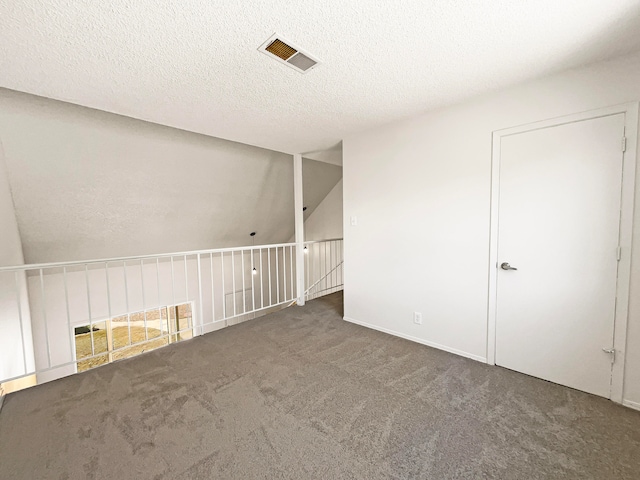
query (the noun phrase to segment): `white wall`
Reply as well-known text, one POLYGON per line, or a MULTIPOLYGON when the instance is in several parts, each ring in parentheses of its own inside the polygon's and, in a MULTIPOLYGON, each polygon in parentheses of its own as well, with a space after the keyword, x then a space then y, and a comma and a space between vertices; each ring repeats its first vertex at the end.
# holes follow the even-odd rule
POLYGON ((343 194, 342 190, 343 182, 344 181, 340 180, 304 222, 305 240, 310 241, 338 238, 342 238, 343 234, 343 221, 342 217, 343 207, 343 194))
MULTIPOLYGON (((33 344, 31 334, 30 314, 24 274, 16 274, 12 273, 0 273, 0 340, 0 379, 6 379, 33 372, 34 362, 33 344), (20 317, 23 321, 23 329, 20 328, 20 317)), ((13 202, 5 166, 2 144, 0 142, 0 231, 0 266, 22 265, 24 262, 20 237, 13 206, 13 202)))
MULTIPOLYGON (((640 54, 549 77, 408 120, 348 137, 344 141, 345 318, 364 323, 479 360, 486 359, 491 151, 492 131, 500 129, 640 99, 640 54), (413 311, 423 312, 424 322, 420 327, 412 322, 413 311), (349 226, 349 216, 358 216, 358 226, 349 226)), ((638 168, 628 338, 624 400, 640 404, 640 173, 638 168)))

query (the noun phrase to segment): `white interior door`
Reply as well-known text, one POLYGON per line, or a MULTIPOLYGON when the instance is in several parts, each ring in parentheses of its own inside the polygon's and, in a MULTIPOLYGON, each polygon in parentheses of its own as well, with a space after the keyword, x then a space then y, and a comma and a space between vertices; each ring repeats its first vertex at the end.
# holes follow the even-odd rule
POLYGON ((613 347, 623 160, 621 142, 624 132, 624 114, 616 114, 505 136, 500 142, 500 180, 498 226, 498 266, 506 262, 517 270, 498 269, 496 312, 496 364, 557 383, 609 398, 611 390, 612 355, 602 350, 613 347))

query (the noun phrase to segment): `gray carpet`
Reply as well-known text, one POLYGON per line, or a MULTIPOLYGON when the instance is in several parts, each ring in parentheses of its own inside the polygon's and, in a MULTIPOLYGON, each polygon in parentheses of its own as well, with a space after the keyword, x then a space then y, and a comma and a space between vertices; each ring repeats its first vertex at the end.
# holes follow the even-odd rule
POLYGON ((492 367, 341 321, 341 293, 317 300, 179 344, 8 396, 0 416, 0 477, 6 479, 376 479, 381 478, 640 479, 640 414, 602 399, 497 367, 492 367))

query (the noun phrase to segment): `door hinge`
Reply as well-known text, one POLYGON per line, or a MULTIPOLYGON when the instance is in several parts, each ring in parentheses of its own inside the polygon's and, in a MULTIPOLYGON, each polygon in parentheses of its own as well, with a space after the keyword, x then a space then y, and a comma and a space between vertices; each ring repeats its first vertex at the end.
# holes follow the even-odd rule
POLYGON ((627 146, 627 138, 628 137, 624 136, 622 138, 621 149, 622 147, 622 152, 626 152, 627 146))
POLYGON ((621 259, 621 248, 619 245, 616 250, 617 261, 620 261, 621 259))

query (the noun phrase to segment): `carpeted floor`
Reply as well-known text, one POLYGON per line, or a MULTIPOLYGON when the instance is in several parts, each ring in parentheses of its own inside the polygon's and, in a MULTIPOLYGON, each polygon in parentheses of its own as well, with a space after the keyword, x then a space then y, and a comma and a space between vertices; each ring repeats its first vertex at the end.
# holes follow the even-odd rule
POLYGON ((172 346, 8 396, 0 416, 0 479, 367 479, 390 478, 459 479, 636 479, 640 478, 640 413, 596 397, 496 367, 489 366, 341 321, 342 294, 336 294, 172 346))

